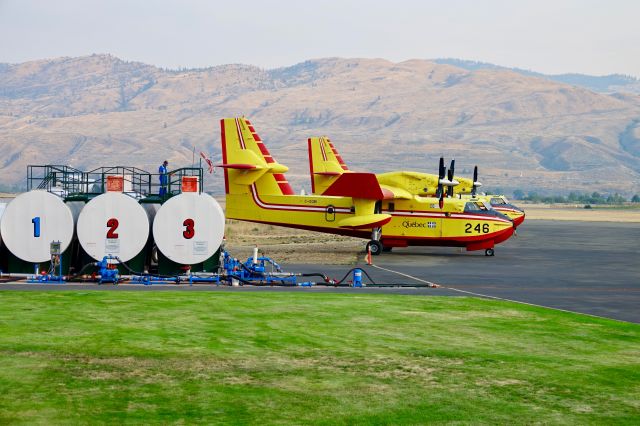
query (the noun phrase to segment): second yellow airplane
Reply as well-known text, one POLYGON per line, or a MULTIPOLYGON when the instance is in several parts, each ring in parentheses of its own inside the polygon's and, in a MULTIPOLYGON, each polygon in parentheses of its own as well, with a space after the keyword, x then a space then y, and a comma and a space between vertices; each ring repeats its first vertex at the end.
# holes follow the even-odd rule
MULTIPOLYGON (((409 171, 397 171, 375 174, 381 187, 406 198, 416 195, 425 197, 430 196, 440 197, 439 190, 447 189, 443 195, 452 196, 455 188, 455 197, 469 201, 479 201, 512 219, 516 228, 524 222, 525 216, 524 210, 510 203, 504 195, 478 194, 476 189, 482 185, 478 180, 478 168, 474 168, 473 179, 454 176, 453 171, 454 162, 451 163, 448 176, 445 176, 444 161, 440 158, 440 176, 421 172, 409 171)), ((326 137, 313 137, 308 139, 308 146, 309 160, 312 184, 312 193, 322 195, 327 186, 341 174, 351 172, 345 163, 332 142, 326 137)))

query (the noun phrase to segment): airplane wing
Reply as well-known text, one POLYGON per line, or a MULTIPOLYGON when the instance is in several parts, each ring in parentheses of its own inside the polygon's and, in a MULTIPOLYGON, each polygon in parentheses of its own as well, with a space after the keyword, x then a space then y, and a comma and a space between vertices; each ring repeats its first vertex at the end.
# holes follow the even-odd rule
POLYGON ((343 228, 360 229, 366 229, 379 227, 385 224, 391 220, 391 215, 385 214, 374 213, 376 201, 384 200, 394 196, 389 190, 381 188, 374 173, 343 173, 322 195, 352 197, 354 202, 356 215, 352 217, 341 220, 337 225, 343 228))
POLYGON ((347 196, 355 198, 374 200, 382 200, 386 198, 385 194, 378 182, 374 173, 344 173, 338 177, 334 183, 323 193, 323 195, 336 196, 347 196))
POLYGON ((380 184, 380 186, 383 190, 388 192, 391 196, 384 199, 411 199, 415 197, 408 191, 404 189, 384 184, 380 184))

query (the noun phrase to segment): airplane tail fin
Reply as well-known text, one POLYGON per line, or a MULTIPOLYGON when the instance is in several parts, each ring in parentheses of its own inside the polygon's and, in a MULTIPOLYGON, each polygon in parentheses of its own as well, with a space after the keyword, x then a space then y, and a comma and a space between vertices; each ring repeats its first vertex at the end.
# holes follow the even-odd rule
POLYGON ((218 166, 224 168, 225 186, 226 194, 246 194, 250 192, 250 188, 253 184, 260 193, 274 195, 293 195, 294 193, 284 174, 289 168, 275 161, 247 118, 226 118, 221 120, 222 155, 224 163, 218 166))
POLYGON ((320 195, 324 194, 329 187, 344 173, 351 173, 332 143, 327 137, 313 137, 308 139, 308 149, 311 179, 312 185, 312 193, 320 195))

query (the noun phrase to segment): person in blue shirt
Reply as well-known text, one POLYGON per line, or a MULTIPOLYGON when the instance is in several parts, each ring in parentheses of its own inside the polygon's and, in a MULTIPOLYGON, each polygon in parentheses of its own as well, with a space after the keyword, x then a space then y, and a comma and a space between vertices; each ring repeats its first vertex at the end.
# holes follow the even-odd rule
POLYGON ((160 188, 159 193, 160 197, 165 195, 167 191, 168 175, 168 162, 166 159, 159 168, 159 172, 160 188))

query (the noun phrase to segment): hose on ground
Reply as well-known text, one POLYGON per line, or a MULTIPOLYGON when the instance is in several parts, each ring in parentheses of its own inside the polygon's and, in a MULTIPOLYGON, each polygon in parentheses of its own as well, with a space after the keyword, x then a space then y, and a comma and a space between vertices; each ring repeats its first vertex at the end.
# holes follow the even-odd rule
POLYGON ((320 273, 303 273, 299 275, 302 277, 311 277, 315 276, 320 277, 326 282, 328 282, 330 281, 329 277, 324 274, 320 273))
POLYGON ((179 275, 168 275, 152 274, 136 271, 129 267, 127 263, 123 261, 118 257, 117 256, 113 258, 118 261, 118 263, 124 267, 129 273, 133 275, 144 276, 151 276, 161 278, 179 278, 179 275))
POLYGON ((343 278, 335 283, 337 285, 341 285, 352 272, 357 269, 360 269, 371 282, 371 284, 376 285, 375 281, 374 281, 368 273, 364 270, 360 268, 352 268, 347 272, 343 278))
POLYGON ((91 262, 86 264, 77 272, 67 278, 67 281, 73 281, 80 277, 87 268, 91 266, 96 266, 95 262, 91 262))

